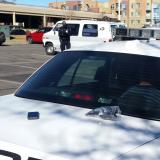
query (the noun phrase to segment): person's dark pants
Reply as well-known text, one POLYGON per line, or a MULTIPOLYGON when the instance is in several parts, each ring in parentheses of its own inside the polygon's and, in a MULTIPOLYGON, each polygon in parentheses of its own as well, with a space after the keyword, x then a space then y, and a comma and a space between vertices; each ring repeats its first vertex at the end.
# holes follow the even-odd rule
POLYGON ((61 40, 60 43, 60 47, 62 52, 66 49, 70 49, 71 47, 70 41, 61 40))

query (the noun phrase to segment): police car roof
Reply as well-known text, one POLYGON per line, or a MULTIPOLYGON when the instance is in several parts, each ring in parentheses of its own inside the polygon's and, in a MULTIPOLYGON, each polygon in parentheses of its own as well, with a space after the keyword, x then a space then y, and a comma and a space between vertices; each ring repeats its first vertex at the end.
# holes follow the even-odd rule
POLYGON ((81 47, 70 49, 71 50, 75 50, 92 51, 109 52, 114 52, 119 53, 130 54, 143 55, 156 57, 160 57, 160 41, 152 40, 148 42, 146 41, 132 40, 134 41, 119 41, 103 43, 99 43, 95 45, 90 45, 85 47, 81 47))

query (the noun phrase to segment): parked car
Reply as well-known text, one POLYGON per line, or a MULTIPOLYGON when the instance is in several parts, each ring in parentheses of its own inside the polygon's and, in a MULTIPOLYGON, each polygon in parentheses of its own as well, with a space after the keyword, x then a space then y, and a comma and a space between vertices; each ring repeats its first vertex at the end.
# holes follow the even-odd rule
POLYGON ((17 35, 26 35, 26 34, 25 30, 21 29, 13 29, 13 31, 12 29, 10 33, 11 37, 13 34, 14 36, 17 35))
POLYGON ((56 55, 45 64, 38 70, 17 90, 15 94, 0 97, 0 126, 1 130, 0 135, 0 154, 6 156, 20 155, 23 160, 27 157, 35 157, 29 159, 39 159, 50 160, 54 159, 73 160, 86 160, 90 159, 97 160, 103 159, 104 160, 134 160, 158 160, 160 156, 159 148, 160 144, 160 95, 158 90, 160 90, 160 56, 159 51, 160 45, 158 41, 146 42, 132 41, 126 42, 102 43, 92 46, 68 50, 56 55), (142 85, 140 93, 135 90, 133 95, 128 99, 123 99, 125 94, 128 89, 138 85, 142 77, 152 79, 152 86, 146 83, 142 85), (57 158, 50 158, 44 154, 39 154, 42 152, 57 156, 57 158), (37 150, 36 154, 31 149, 37 150), (25 153, 25 148, 29 149, 25 153))
POLYGON ((0 32, 0 45, 2 45, 6 40, 5 34, 2 32, 0 32))
POLYGON ((26 40, 27 40, 29 44, 36 43, 42 43, 42 38, 44 33, 48 32, 53 28, 51 27, 43 27, 43 28, 36 30, 38 31, 33 32, 29 32, 26 36, 26 40))
POLYGON ((26 31, 25 30, 20 28, 15 28, 17 29, 12 29, 10 33, 10 40, 14 40, 25 41, 26 33, 26 31))
MULTIPOLYGON (((66 20, 66 22, 71 31, 71 39, 70 37, 71 44, 71 48, 77 47, 80 46, 82 47, 86 45, 95 44, 95 45, 100 42, 109 42, 113 40, 111 27, 111 23, 110 22, 102 21, 84 20, 66 20)), ((56 51, 60 51, 60 44, 59 40, 58 31, 61 26, 63 21, 58 21, 55 25, 53 29, 49 32, 44 34, 43 39, 43 44, 45 48, 46 54, 47 54, 51 55, 56 53, 56 51)))

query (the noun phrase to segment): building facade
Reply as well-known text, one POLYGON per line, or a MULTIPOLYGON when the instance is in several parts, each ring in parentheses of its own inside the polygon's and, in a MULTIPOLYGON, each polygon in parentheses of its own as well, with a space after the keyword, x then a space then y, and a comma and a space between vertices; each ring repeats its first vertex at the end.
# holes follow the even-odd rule
POLYGON ((160 22, 160 0, 110 0, 109 3, 109 7, 111 11, 111 14, 117 17, 118 20, 125 23, 128 27, 133 28, 141 28, 145 26, 152 25, 153 25, 156 23, 160 22))
POLYGON ((104 2, 99 2, 96 0, 66 0, 68 1, 59 2, 55 2, 49 3, 49 7, 67 10, 73 10, 90 12, 106 14, 110 14, 115 19, 124 23, 129 27, 132 28, 141 28, 146 26, 153 25, 159 23, 160 25, 160 0, 111 0, 104 2))
POLYGON ((153 19, 152 23, 153 25, 156 24, 160 24, 160 0, 154 0, 153 3, 152 9, 153 11, 152 19, 153 19))
POLYGON ((68 1, 58 2, 53 2, 49 3, 49 7, 52 8, 62 9, 67 10, 71 10, 84 11, 89 12, 100 13, 104 13, 105 15, 105 13, 109 14, 110 10, 109 12, 109 7, 108 2, 101 2, 103 3, 96 1, 98 0, 66 0, 68 1))
POLYGON ((139 28, 143 27, 145 23, 146 7, 146 0, 110 0, 109 3, 111 11, 111 15, 112 14, 117 17, 118 20, 125 23, 128 27, 135 28, 139 28))

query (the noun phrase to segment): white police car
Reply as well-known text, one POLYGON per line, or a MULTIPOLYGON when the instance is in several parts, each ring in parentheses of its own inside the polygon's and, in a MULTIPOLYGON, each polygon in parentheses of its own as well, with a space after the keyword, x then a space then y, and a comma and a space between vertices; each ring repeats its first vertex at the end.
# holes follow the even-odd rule
POLYGON ((160 156, 160 97, 159 93, 160 87, 160 45, 158 41, 150 42, 131 41, 127 42, 115 42, 108 44, 99 44, 91 47, 65 51, 57 55, 46 63, 36 72, 18 89, 14 95, 0 96, 0 159, 7 158, 11 158, 14 160, 51 160, 55 159, 78 160, 120 160, 138 160, 158 160, 160 156), (127 94, 131 87, 130 94, 127 94), (137 90, 140 86, 140 92, 137 90))

